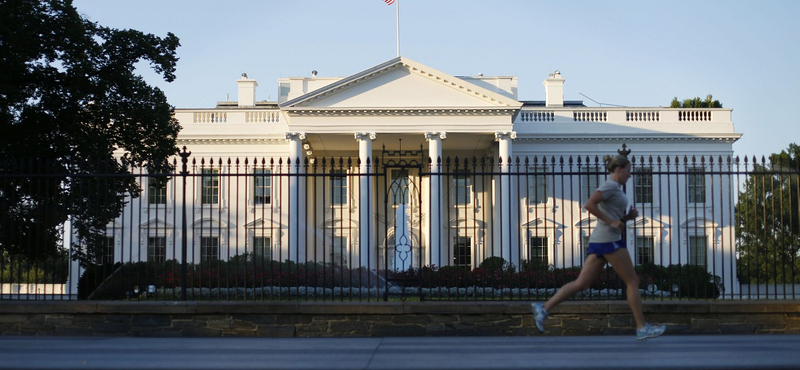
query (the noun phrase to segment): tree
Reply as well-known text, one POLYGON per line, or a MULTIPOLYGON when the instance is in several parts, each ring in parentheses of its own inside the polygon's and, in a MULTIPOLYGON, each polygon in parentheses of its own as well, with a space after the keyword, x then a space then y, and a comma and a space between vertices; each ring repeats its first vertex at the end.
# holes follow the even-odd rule
POLYGON ((133 30, 111 29, 82 18, 69 0, 0 0, 0 162, 0 251, 32 261, 42 261, 58 253, 61 240, 60 229, 68 219, 76 239, 71 241, 77 252, 72 257, 84 263, 92 262, 102 243, 108 223, 119 215, 124 205, 126 195, 139 196, 140 190, 130 170, 134 167, 146 168, 150 173, 165 173, 172 167, 166 158, 177 152, 176 137, 180 127, 162 90, 148 85, 136 71, 136 64, 145 61, 167 82, 173 81, 179 40, 172 32, 163 38, 133 30))
POLYGON ((739 243, 739 258, 737 264, 739 278, 742 283, 800 283, 800 218, 800 183, 797 178, 800 171, 800 146, 793 143, 785 150, 770 156, 769 161, 762 160, 759 165, 753 158, 753 170, 749 175, 739 196, 736 208, 736 232, 739 243))
POLYGON ((713 100, 711 94, 708 94, 705 100, 701 101, 699 97, 696 97, 692 99, 684 99, 681 103, 676 96, 674 97, 670 105, 670 108, 722 108, 722 104, 717 100, 713 100))

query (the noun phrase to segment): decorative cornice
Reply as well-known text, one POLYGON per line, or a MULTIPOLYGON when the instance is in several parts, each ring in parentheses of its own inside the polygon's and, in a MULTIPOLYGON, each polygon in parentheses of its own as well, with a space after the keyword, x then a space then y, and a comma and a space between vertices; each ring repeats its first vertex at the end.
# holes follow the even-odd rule
POLYGON ((288 141, 298 141, 296 140, 302 141, 306 140, 307 137, 305 132, 286 132, 285 135, 285 140, 288 141))
POLYGON ((285 145, 286 142, 284 138, 178 138, 176 141, 178 146, 189 145, 218 145, 222 144, 239 145, 285 145))
POLYGON ((387 108, 286 108, 285 110, 289 115, 304 116, 512 116, 519 110, 515 108, 479 107, 457 108, 387 108))
POLYGON ((517 132, 515 131, 497 131, 499 132, 495 132, 495 140, 497 141, 502 140, 506 140, 510 139, 512 140, 517 139, 517 132))
POLYGON ((517 140, 521 142, 570 142, 593 141, 612 141, 616 142, 625 141, 657 141, 666 142, 689 141, 721 142, 726 143, 735 143, 742 135, 718 136, 701 136, 687 135, 683 136, 679 135, 665 136, 625 136, 621 135, 601 136, 572 136, 562 135, 560 136, 536 136, 518 137, 517 140))
POLYGON ((424 135, 425 139, 428 140, 437 139, 442 140, 446 139, 447 135, 446 132, 425 132, 424 135))
POLYGON ((358 132, 354 134, 354 139, 358 141, 363 140, 368 140, 366 139, 373 141, 377 139, 377 134, 374 132, 358 132))

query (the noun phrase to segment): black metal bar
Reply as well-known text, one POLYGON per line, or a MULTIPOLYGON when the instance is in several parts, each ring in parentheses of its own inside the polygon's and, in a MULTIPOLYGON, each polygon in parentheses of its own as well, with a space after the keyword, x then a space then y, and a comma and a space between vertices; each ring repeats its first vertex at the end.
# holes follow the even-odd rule
POLYGON ((187 270, 188 266, 187 251, 188 248, 187 243, 187 236, 188 232, 187 228, 186 197, 186 190, 188 170, 187 165, 188 159, 191 154, 184 145, 179 155, 181 157, 182 169, 180 174, 182 178, 182 219, 182 239, 181 244, 182 262, 181 275, 182 273, 181 286, 181 301, 187 301, 187 277, 188 275, 187 270))

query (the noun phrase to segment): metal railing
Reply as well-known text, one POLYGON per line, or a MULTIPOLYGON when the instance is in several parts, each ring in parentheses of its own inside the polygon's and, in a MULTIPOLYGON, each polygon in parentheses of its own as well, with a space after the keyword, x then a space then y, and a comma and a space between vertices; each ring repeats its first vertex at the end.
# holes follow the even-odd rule
MULTIPOLYGON (((0 299, 257 300, 343 300, 376 301, 391 299, 451 300, 545 300, 561 285, 576 278, 584 259, 588 237, 597 222, 580 206, 607 176, 598 157, 518 157, 505 162, 486 158, 447 158, 430 161, 417 151, 404 158, 388 155, 367 164, 351 158, 319 158, 300 161, 282 158, 193 158, 185 151, 171 173, 149 174, 140 169, 66 175, 51 161, 5 159, 0 182, 0 272, 0 299)), ((795 165, 726 157, 632 157, 633 177, 625 186, 630 201, 641 216, 626 226, 626 243, 640 277, 640 288, 645 299, 790 299, 800 294, 798 169, 795 165)), ((620 299, 625 289, 611 268, 606 268, 595 285, 575 299, 620 299)))

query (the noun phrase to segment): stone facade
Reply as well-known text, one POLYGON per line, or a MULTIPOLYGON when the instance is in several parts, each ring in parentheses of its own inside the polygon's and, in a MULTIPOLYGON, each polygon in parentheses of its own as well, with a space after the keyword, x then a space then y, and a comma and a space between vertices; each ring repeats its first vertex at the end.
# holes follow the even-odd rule
MULTIPOLYGON (((136 302, 18 302, 0 301, 0 335, 123 336, 162 337, 381 337, 408 336, 517 336, 634 335, 634 324, 625 301, 567 302, 558 307, 547 321, 547 333, 541 334, 535 329, 528 302, 285 302, 276 303, 136 302)), ((800 334, 800 302, 794 301, 726 301, 722 302, 644 302, 644 310, 648 320, 668 324, 668 334, 800 334)))

